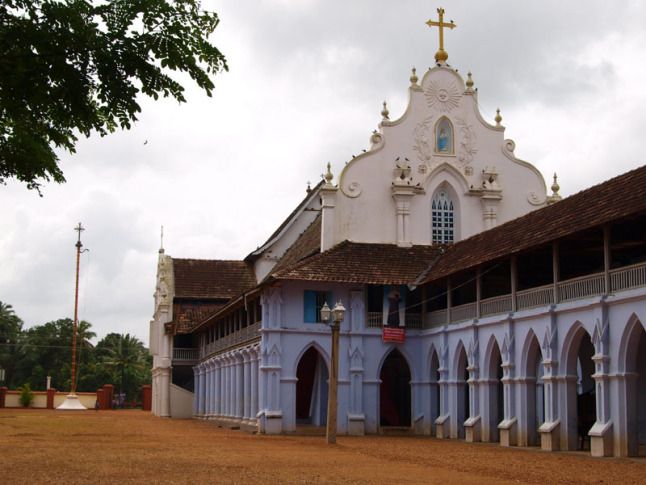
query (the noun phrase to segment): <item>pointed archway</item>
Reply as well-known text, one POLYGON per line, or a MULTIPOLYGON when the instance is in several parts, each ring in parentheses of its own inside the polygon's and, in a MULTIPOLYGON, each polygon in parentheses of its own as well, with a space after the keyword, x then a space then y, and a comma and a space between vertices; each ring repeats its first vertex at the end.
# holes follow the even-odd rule
POLYGON ((540 443, 540 436, 537 429, 543 424, 545 418, 544 407, 544 396, 542 354, 537 337, 531 332, 529 345, 527 347, 525 369, 525 406, 526 426, 527 446, 538 446, 540 443))
POLYGON ((411 427, 411 374, 409 366, 405 358, 398 349, 393 349, 386 358, 382 366, 380 373, 380 426, 385 427, 389 426, 394 427, 411 427))
POLYGON ((567 416, 565 434, 567 450, 590 450, 590 443, 589 432, 596 420, 596 404, 595 383, 593 377, 595 366, 592 357, 595 352, 589 333, 582 327, 579 323, 577 328, 573 331, 570 338, 565 340, 569 343, 567 357, 565 361, 567 375, 573 378, 566 380, 567 416))
POLYGON ((646 331, 639 320, 635 318, 628 330, 624 345, 625 362, 624 366, 626 378, 626 411, 627 453, 631 456, 646 456, 646 331))
POLYGON ((296 403, 296 423, 302 425, 325 426, 327 418, 327 392, 328 370, 325 362, 321 355, 313 345, 302 355, 297 366, 296 403))
POLYGON ((441 390, 439 384, 440 379, 439 366, 439 361, 436 350, 433 350, 431 355, 430 364, 430 374, 429 378, 430 384, 430 420, 432 428, 432 434, 435 435, 435 420, 440 416, 441 398, 441 390))
POLYGON ((502 381, 503 374, 501 353, 497 342, 494 338, 488 351, 488 359, 486 367, 486 408, 485 406, 486 414, 485 418, 486 423, 483 435, 483 441, 495 442, 499 442, 499 434, 498 425, 504 418, 504 389, 502 381))
POLYGON ((460 343, 456 360, 456 374, 455 378, 456 388, 456 408, 457 430, 457 438, 461 439, 465 439, 465 430, 464 423, 468 418, 470 413, 469 408, 470 397, 468 382, 469 376, 467 355, 464 346, 460 343))

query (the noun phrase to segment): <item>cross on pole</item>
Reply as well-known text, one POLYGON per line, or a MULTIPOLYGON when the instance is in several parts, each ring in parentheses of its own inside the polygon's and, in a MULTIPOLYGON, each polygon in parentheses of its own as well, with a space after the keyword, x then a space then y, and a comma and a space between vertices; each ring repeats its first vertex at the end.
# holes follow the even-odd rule
POLYGON ((430 27, 438 27, 439 31, 439 50, 436 52, 435 57, 436 62, 441 63, 445 63, 448 58, 448 53, 444 49, 444 33, 443 29, 446 28, 452 29, 458 26, 451 20, 449 23, 443 21, 445 12, 443 8, 438 8, 437 12, 439 15, 439 21, 435 21, 430 19, 425 23, 430 27))

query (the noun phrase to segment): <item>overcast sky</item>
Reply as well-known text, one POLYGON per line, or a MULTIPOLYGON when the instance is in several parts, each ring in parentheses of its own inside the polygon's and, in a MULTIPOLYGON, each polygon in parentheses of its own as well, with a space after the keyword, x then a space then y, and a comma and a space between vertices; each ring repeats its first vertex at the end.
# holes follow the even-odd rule
MULTIPOLYGON (((316 183, 329 160, 336 175, 349 158, 368 146, 368 138, 380 120, 381 103, 387 99, 392 120, 404 111, 411 67, 416 66, 420 74, 434 62, 438 33, 424 25, 442 3, 425 0, 212 0, 203 5, 218 12, 222 21, 211 40, 226 54, 231 71, 215 77, 215 95, 210 99, 196 88, 188 87, 188 103, 142 100, 143 113, 132 131, 80 141, 76 155, 60 154, 67 183, 45 185, 42 198, 16 182, 0 188, 0 301, 10 303, 28 327, 73 315, 76 223, 84 223, 83 245, 90 250, 82 256, 79 318, 90 321, 99 338, 110 332, 129 332, 147 343, 152 309, 160 226, 164 224, 166 253, 181 258, 240 259, 261 244, 304 196, 307 180, 316 183)), ((646 163, 643 138, 646 131, 646 1, 445 1, 446 16, 459 26, 444 36, 450 64, 462 73, 472 70, 483 115, 491 123, 499 106, 508 137, 516 141, 516 156, 538 166, 550 186, 552 172, 558 172, 562 196, 571 194, 646 163)))

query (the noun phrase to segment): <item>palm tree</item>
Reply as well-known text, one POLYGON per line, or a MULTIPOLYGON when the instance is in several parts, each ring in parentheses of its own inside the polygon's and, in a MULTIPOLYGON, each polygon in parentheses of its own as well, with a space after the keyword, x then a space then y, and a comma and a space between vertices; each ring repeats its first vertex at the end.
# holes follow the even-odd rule
POLYGON ((114 372, 114 376, 119 379, 120 385, 119 392, 124 393, 130 397, 137 392, 137 387, 148 367, 146 356, 147 352, 141 341, 129 334, 122 335, 118 334, 110 334, 103 339, 101 347, 105 348, 102 363, 114 372))
POLYGON ((15 367, 22 354, 23 349, 19 342, 19 338, 22 331, 23 322, 15 313, 11 305, 0 301, 0 369, 4 369, 4 384, 10 387, 14 384, 13 381, 15 371, 15 367))

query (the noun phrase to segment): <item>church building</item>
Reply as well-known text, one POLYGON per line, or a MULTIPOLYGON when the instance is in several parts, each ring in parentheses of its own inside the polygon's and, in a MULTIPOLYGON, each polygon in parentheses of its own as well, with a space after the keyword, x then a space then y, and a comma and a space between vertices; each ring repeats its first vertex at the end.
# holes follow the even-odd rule
MULTIPOLYGON (((589 450, 593 456, 646 456, 646 166, 561 200, 556 175, 548 192, 543 175, 531 164, 514 156, 515 143, 507 138, 499 111, 492 121, 482 117, 471 73, 464 78, 450 65, 441 36, 434 66, 424 73, 410 72, 409 105, 399 117, 392 116, 384 102, 381 120, 365 152, 347 162, 336 178, 329 167, 326 174, 267 240, 242 261, 178 259, 160 250, 150 342, 153 359, 153 413, 158 416, 207 418, 225 426, 272 434, 297 432, 299 428, 324 426, 327 420, 328 379, 331 367, 331 332, 320 311, 341 302, 345 309, 339 340, 337 433, 355 435, 395 432, 498 443, 504 446, 538 446, 546 450, 589 450)), ((442 30, 456 25, 440 19, 427 23, 442 30)))

